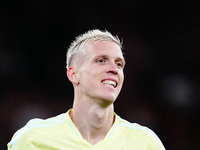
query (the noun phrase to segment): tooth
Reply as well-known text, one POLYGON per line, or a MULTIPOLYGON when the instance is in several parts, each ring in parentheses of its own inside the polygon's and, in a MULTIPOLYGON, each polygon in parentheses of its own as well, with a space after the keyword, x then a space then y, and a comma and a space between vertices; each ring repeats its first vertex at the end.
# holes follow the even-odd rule
POLYGON ((116 83, 114 81, 108 80, 103 81, 104 84, 112 85, 114 88, 116 85, 116 83))

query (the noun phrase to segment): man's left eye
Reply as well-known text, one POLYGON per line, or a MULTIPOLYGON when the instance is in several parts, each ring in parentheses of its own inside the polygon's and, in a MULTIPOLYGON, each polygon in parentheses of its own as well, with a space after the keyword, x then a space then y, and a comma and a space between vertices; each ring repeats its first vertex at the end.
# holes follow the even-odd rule
POLYGON ((123 67, 123 64, 119 62, 115 64, 119 67, 123 67))

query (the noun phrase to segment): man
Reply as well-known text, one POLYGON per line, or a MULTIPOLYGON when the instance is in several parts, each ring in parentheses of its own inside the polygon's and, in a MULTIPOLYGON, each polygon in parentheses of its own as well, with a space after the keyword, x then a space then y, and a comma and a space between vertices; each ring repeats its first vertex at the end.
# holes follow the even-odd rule
POLYGON ((154 132, 147 128, 134 123, 130 123, 114 113, 114 108, 113 104, 121 90, 124 78, 123 70, 125 65, 125 61, 122 53, 120 40, 106 31, 92 30, 76 38, 69 48, 67 54, 67 77, 72 82, 74 89, 74 99, 73 108, 66 113, 45 120, 39 119, 33 119, 28 122, 26 126, 16 132, 12 139, 8 144, 8 150, 40 150, 44 149, 53 150, 86 150, 90 149, 95 150, 163 150, 165 149, 161 142, 154 132))

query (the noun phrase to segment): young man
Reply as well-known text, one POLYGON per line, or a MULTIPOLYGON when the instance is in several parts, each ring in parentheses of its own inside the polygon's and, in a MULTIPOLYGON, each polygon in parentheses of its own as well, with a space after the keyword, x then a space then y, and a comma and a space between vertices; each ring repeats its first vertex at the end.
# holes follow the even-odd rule
POLYGON ((134 123, 130 123, 114 113, 114 108, 113 104, 121 90, 124 79, 123 69, 125 65, 125 61, 122 53, 120 40, 106 31, 95 30, 91 30, 75 39, 68 50, 67 55, 67 77, 72 82, 74 89, 74 99, 73 108, 68 111, 68 112, 55 117, 44 120, 40 119, 33 119, 28 122, 26 126, 16 132, 12 139, 8 144, 8 150, 42 150, 44 149, 53 150, 103 150, 164 150, 165 149, 160 140, 152 130, 134 123))

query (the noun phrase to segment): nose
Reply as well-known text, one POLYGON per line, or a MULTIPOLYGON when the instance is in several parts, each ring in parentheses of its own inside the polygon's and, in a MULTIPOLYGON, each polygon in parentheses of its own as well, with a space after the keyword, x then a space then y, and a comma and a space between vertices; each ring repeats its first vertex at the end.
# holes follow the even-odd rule
POLYGON ((115 63, 116 62, 112 62, 112 64, 111 62, 107 71, 107 73, 116 74, 114 75, 118 74, 118 69, 115 63))

